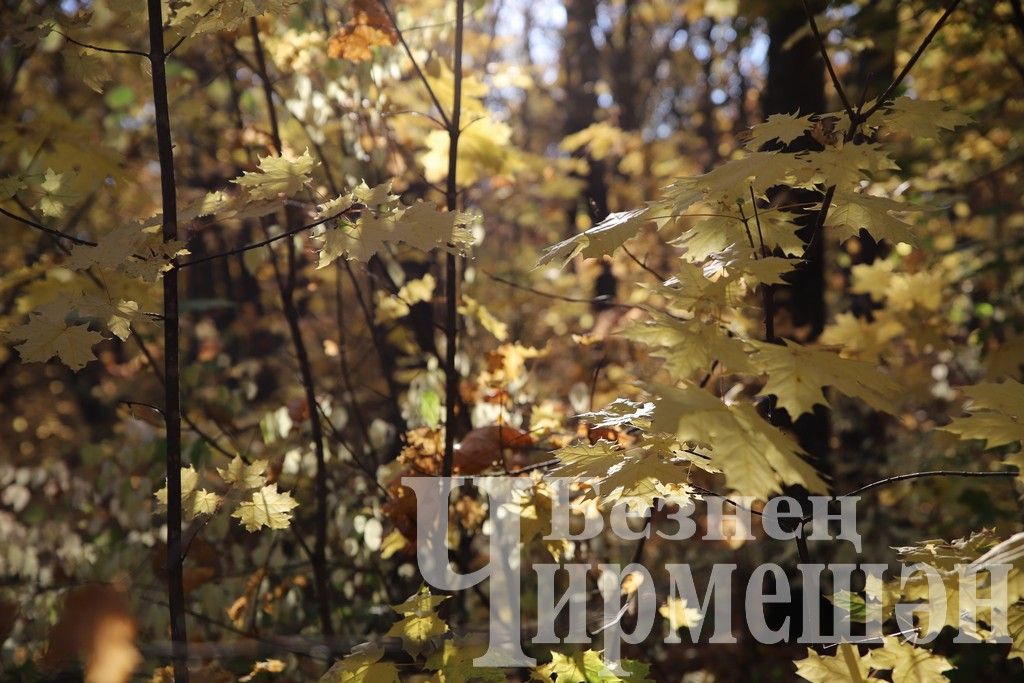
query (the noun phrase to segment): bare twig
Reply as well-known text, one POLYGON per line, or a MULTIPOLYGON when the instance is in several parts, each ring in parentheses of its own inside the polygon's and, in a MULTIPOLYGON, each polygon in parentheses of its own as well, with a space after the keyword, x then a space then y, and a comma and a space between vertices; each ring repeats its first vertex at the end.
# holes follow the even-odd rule
MULTIPOLYGON (((938 470, 936 471, 926 471, 903 474, 876 481, 842 495, 842 497, 856 496, 869 491, 903 481, 922 478, 937 477, 959 477, 963 478, 980 477, 1017 477, 1019 472, 1013 471, 956 471, 938 470)), ((809 515, 801 519, 801 524, 811 521, 813 517, 809 515)))
POLYGON ((54 29, 54 32, 60 35, 68 41, 80 47, 104 53, 133 55, 143 57, 148 59, 151 55, 141 51, 129 49, 120 49, 98 46, 82 42, 77 40, 58 30, 54 29))
POLYGON ((178 263, 174 265, 174 269, 182 269, 210 261, 235 255, 251 250, 261 248, 331 221, 347 214, 350 210, 337 213, 320 218, 310 223, 296 227, 275 235, 225 251, 178 263))
POLYGON ((20 216, 0 207, 0 213, 11 219, 60 239, 64 239, 78 245, 89 246, 96 246, 96 242, 76 237, 56 229, 48 227, 33 220, 20 216))
POLYGON ((621 247, 626 255, 644 270, 649 273, 661 282, 665 282, 668 278, 667 278, 649 266, 643 261, 642 261, 636 256, 624 245, 621 247))

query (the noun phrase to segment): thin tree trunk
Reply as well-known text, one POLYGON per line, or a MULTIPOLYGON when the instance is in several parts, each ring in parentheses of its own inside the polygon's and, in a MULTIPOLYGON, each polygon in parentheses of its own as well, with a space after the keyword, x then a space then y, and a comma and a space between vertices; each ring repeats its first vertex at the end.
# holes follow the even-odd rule
MULTIPOLYGON (((807 16, 801 3, 792 0, 773 8, 769 20, 768 76, 762 102, 763 115, 798 112, 803 115, 825 112, 825 67, 813 36, 808 35, 787 48, 783 45, 792 34, 806 25, 807 16)), ((798 233, 804 244, 803 263, 790 278, 791 286, 773 286, 774 300, 773 328, 782 336, 793 336, 796 329, 806 330, 801 341, 814 341, 822 333, 827 317, 825 297, 825 242, 822 228, 816 220, 816 213, 799 217, 795 222, 802 227, 798 233)), ((801 416, 791 424, 802 447, 818 459, 818 465, 828 469, 827 456, 830 430, 827 412, 819 406, 814 412, 801 416)), ((821 199, 819 193, 794 190, 781 190, 787 204, 821 199)), ((808 134, 786 146, 785 151, 791 152, 820 147, 808 134)), ((773 422, 784 423, 777 410, 772 412, 773 422)), ((813 9, 820 9, 820 3, 813 3, 813 9)))
MULTIPOLYGON (((565 93, 564 106, 566 114, 563 130, 565 136, 582 130, 594 123, 597 107, 596 85, 600 78, 600 56, 590 31, 597 21, 597 0, 568 0, 566 4, 567 20, 563 35, 563 43, 561 57, 565 83, 565 93)), ((589 169, 585 178, 586 188, 582 199, 592 223, 597 223, 608 215, 608 191, 604 173, 604 163, 581 153, 587 160, 589 169)), ((566 237, 576 234, 575 222, 578 206, 574 205, 567 212, 566 237)))
MULTIPOLYGON (((294 300, 294 288, 296 277, 296 258, 294 240, 288 239, 287 269, 283 278, 278 269, 277 260, 273 258, 275 273, 282 301, 282 306, 296 354, 301 379, 305 393, 317 466, 315 477, 315 489, 316 505, 314 521, 315 539, 310 559, 312 567, 322 633, 326 636, 332 636, 334 632, 331 616, 331 598, 326 555, 328 516, 328 488, 323 431, 310 359, 300 326, 300 315, 294 300)), ((257 21, 254 17, 249 23, 271 129, 272 142, 278 155, 283 153, 281 136, 257 21)), ((289 229, 299 224, 293 209, 286 207, 286 217, 289 229)))
MULTIPOLYGON (((164 374, 164 416, 166 429, 167 521, 167 576, 174 676, 176 683, 188 681, 187 658, 187 638, 182 568, 181 435, 179 337, 178 271, 173 268, 163 275, 164 374)), ((156 133, 159 158, 162 204, 162 238, 165 243, 175 241, 177 236, 176 190, 165 65, 166 61, 163 38, 162 5, 161 0, 148 0, 148 16, 156 133)))
MULTIPOLYGON (((459 269, 458 257, 452 250, 446 254, 446 361, 445 365, 446 389, 445 446, 442 467, 442 476, 451 477, 453 468, 455 432, 457 422, 456 406, 459 399, 459 381, 456 365, 458 323, 459 269)), ((464 28, 464 0, 457 0, 453 72, 454 88, 452 111, 448 126, 449 144, 448 172, 446 186, 446 207, 448 211, 458 210, 457 168, 461 110, 462 72, 464 28)))

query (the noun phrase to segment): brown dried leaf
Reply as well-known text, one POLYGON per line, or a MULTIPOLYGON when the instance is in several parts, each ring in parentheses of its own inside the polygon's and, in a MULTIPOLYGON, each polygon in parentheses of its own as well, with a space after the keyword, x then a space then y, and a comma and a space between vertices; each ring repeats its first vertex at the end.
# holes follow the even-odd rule
POLYGON ((377 0, 356 0, 353 4, 354 16, 328 40, 327 51, 329 56, 358 63, 372 59, 372 48, 380 46, 394 46, 397 42, 398 36, 393 26, 377 0))

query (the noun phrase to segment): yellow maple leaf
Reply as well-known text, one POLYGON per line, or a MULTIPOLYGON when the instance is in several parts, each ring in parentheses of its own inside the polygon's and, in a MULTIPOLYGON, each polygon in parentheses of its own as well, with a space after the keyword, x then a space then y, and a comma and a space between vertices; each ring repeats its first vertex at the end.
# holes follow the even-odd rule
POLYGON ((365 644, 353 650, 352 654, 337 662, 319 679, 319 683, 400 683, 397 667, 393 663, 380 661, 384 654, 383 649, 376 645, 365 644))
POLYGON ((879 110, 867 123, 880 126, 884 129, 899 131, 923 139, 936 137, 940 129, 952 130, 972 122, 970 117, 943 102, 914 99, 904 95, 879 110))
POLYGON ((242 176, 231 181, 245 188, 251 198, 268 200, 282 196, 291 197, 298 193, 311 179, 311 172, 316 163, 306 149, 302 155, 296 156, 287 154, 280 156, 267 156, 259 159, 258 172, 244 172, 242 176))
POLYGON ((288 492, 278 492, 276 482, 253 492, 250 500, 241 502, 232 516, 239 519, 241 524, 250 532, 256 531, 265 526, 272 529, 285 529, 290 525, 292 517, 292 510, 299 505, 288 492))
POLYGON ((639 230, 647 221, 646 217, 648 210, 645 208, 612 213, 596 225, 548 248, 538 261, 539 266, 553 261, 563 268, 579 253, 588 258, 594 258, 610 254, 636 235, 639 230))
POLYGON ((808 131, 813 125, 810 115, 801 117, 796 114, 771 114, 764 123, 752 126, 749 139, 746 144, 749 149, 756 150, 766 143, 777 140, 785 146, 808 131))
POLYGON ((723 472, 728 486, 743 495, 755 496, 763 500, 782 489, 783 484, 801 484, 813 493, 826 493, 827 487, 817 473, 803 458, 803 451, 791 437, 764 421, 753 407, 745 403, 728 404, 701 388, 691 385, 678 388, 652 384, 647 390, 661 397, 654 408, 653 430, 674 434, 679 441, 713 444, 712 459, 714 466, 723 472))
POLYGON ((820 655, 808 647, 807 658, 796 662, 798 676, 814 683, 861 683, 880 680, 869 676, 870 667, 865 658, 860 656, 858 649, 852 645, 844 643, 839 646, 839 651, 834 655, 820 655))
POLYGON ((688 486, 690 470, 694 466, 709 472, 718 472, 706 459, 695 456, 680 445, 675 438, 662 434, 649 435, 638 445, 624 448, 612 442, 601 440, 593 444, 586 443, 568 446, 554 451, 561 465, 552 472, 558 476, 575 477, 600 484, 602 498, 609 502, 624 501, 630 509, 643 512, 653 505, 654 499, 671 497, 686 498, 692 493, 688 486))
POLYGON ((877 670, 892 670, 893 680, 903 683, 944 683, 947 679, 944 672, 955 668, 946 658, 935 654, 926 649, 902 642, 896 637, 886 637, 882 648, 871 650, 865 659, 870 666, 877 670))
POLYGON ((72 370, 78 371, 95 358, 91 347, 105 339, 102 335, 81 324, 69 324, 66 320, 70 311, 66 305, 67 301, 55 301, 30 314, 28 322, 7 331, 6 335, 9 339, 22 341, 15 346, 23 362, 45 362, 55 356, 72 370))
POLYGON ((507 681, 504 670, 495 668, 473 666, 473 660, 483 655, 486 648, 482 646, 448 640, 446 640, 443 647, 428 658, 426 662, 426 667, 438 671, 436 680, 442 683, 468 683, 472 681, 507 681))
POLYGON ((734 372, 747 372, 752 369, 748 358, 749 352, 748 346, 741 340, 727 335, 718 324, 705 322, 697 318, 682 321, 660 313, 652 313, 652 320, 628 327, 619 334, 624 337, 653 347, 651 355, 665 359, 665 368, 675 379, 687 379, 697 370, 706 371, 713 361, 718 361, 734 372))
POLYGON ((893 244, 904 242, 911 244, 917 244, 915 236, 911 233, 909 224, 891 215, 891 212, 900 212, 918 210, 914 207, 883 197, 877 197, 861 193, 845 192, 836 192, 832 206, 823 225, 838 239, 843 241, 858 234, 860 229, 864 229, 877 241, 886 240, 893 244))
POLYGON ((401 638, 405 648, 413 657, 417 657, 431 639, 446 632, 449 628, 433 611, 449 596, 434 596, 425 585, 421 590, 399 605, 394 605, 392 609, 405 617, 392 626, 387 635, 401 638))
POLYGON ((252 489, 262 486, 266 479, 265 471, 268 465, 268 460, 257 460, 247 465, 238 454, 230 462, 227 468, 217 470, 221 477, 229 484, 236 484, 245 489, 252 489))
POLYGON ((872 407, 890 413, 896 410, 895 402, 902 392, 900 386, 869 363, 842 358, 834 352, 802 346, 787 339, 784 346, 751 341, 757 352, 751 356, 751 362, 769 378, 758 396, 775 395, 779 406, 785 409, 794 419, 801 414, 812 411, 815 404, 830 406, 823 392, 824 387, 829 386, 848 396, 862 400, 872 407))
POLYGON ((1024 441, 1024 385, 1012 379, 1007 379, 1001 383, 982 383, 964 388, 963 392, 970 399, 965 407, 971 414, 966 417, 956 418, 948 425, 939 429, 957 434, 961 439, 978 439, 986 442, 988 449, 1024 441))
MULTIPOLYGON (((197 488, 199 477, 199 473, 191 466, 181 468, 180 473, 182 510, 187 521, 202 514, 210 515, 215 512, 221 499, 216 494, 197 488)), ((166 485, 153 495, 161 508, 166 508, 168 500, 168 491, 166 485)))
POLYGON ((703 615, 699 609, 689 607, 685 598, 674 597, 667 600, 665 604, 659 607, 659 614, 669 622, 669 626, 672 631, 676 631, 680 629, 695 626, 702 621, 703 615))

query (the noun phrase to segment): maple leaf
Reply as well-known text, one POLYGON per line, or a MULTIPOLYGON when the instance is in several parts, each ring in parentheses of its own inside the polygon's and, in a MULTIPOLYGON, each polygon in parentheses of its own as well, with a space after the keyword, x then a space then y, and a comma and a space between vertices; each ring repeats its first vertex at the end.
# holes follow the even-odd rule
POLYGON ((674 597, 666 601, 666 603, 659 608, 659 614, 667 620, 669 624, 669 628, 674 632, 680 629, 693 627, 700 623, 703 619, 703 615, 699 609, 688 607, 687 602, 684 598, 674 597))
POLYGON ((829 147, 821 151, 805 153, 802 158, 806 166, 805 170, 809 175, 801 175, 801 180, 808 181, 817 180, 841 188, 850 186, 865 177, 865 171, 877 172, 899 168, 879 144, 850 144, 838 147, 829 147))
POLYGON ((536 667, 531 671, 531 680, 549 683, 569 681, 575 683, 651 683, 648 678, 649 666, 632 660, 621 660, 619 664, 623 673, 622 677, 610 670, 605 663, 599 651, 587 650, 570 655, 564 655, 554 651, 551 652, 552 659, 550 663, 536 667))
POLYGON ((851 290, 855 293, 867 293, 876 301, 886 301, 889 312, 910 311, 918 307, 930 311, 937 311, 943 302, 943 293, 948 276, 939 270, 925 271, 914 273, 895 273, 893 261, 877 261, 872 264, 858 264, 851 269, 853 280, 851 290))
POLYGON ((354 0, 352 4, 353 17, 328 40, 327 52, 330 57, 343 59, 357 63, 372 59, 373 55, 372 47, 393 46, 397 43, 398 35, 390 20, 377 0, 354 0))
POLYGON ((69 74, 74 80, 82 82, 97 93, 102 93, 105 84, 111 80, 107 66, 102 57, 90 50, 82 49, 70 49, 64 53, 63 58, 69 74))
POLYGON ((862 400, 872 407, 890 413, 896 412, 895 402, 902 392, 899 385, 866 362, 845 359, 830 351, 809 348, 785 339, 785 346, 751 341, 756 350, 750 361, 769 377, 758 396, 775 395, 779 406, 785 409, 794 419, 802 413, 811 412, 816 404, 830 406, 822 390, 827 385, 848 396, 862 400))
POLYGON ((751 370, 748 346, 737 338, 728 336, 715 322, 710 324, 696 318, 684 321, 659 313, 652 313, 652 320, 631 326, 619 333, 622 337, 643 343, 654 348, 651 355, 665 359, 665 368, 676 379, 686 379, 698 370, 706 370, 716 359, 734 372, 746 372, 751 370))
POLYGON ((247 465, 238 454, 230 462, 227 468, 217 470, 222 479, 229 484, 236 485, 243 489, 251 489, 260 487, 265 483, 266 477, 265 473, 268 465, 268 460, 257 460, 247 465))
POLYGON ((971 413, 968 417, 955 418, 951 423, 939 429, 957 434, 961 439, 978 439, 986 442, 987 449, 1024 441, 1024 385, 1012 379, 1007 379, 1001 383, 982 383, 964 388, 963 392, 970 399, 964 409, 971 413))
POLYGON ((953 107, 938 101, 920 100, 902 96, 872 116, 870 123, 888 130, 899 130, 920 139, 935 138, 941 129, 951 130, 969 123, 973 120, 953 107))
POLYGON ((323 240, 317 267, 323 268, 342 256, 362 262, 367 262, 390 241, 394 232, 394 221, 368 213, 363 213, 354 224, 343 221, 340 227, 327 229, 321 236, 323 240))
POLYGON ((944 673, 955 667, 944 657, 934 654, 926 649, 902 642, 897 637, 886 637, 882 648, 871 650, 865 659, 872 668, 879 670, 892 670, 893 680, 903 683, 940 683, 948 680, 944 673))
MULTIPOLYGON (((216 494, 197 488, 199 476, 198 472, 191 466, 181 468, 180 473, 182 510, 187 521, 202 514, 208 515, 213 514, 217 509, 220 499, 216 494)), ((161 508, 166 508, 168 501, 168 491, 166 485, 153 495, 161 508)))
POLYGON ((741 304, 745 292, 740 282, 734 278, 722 277, 709 277, 703 267, 683 261, 678 264, 675 275, 660 285, 652 288, 652 291, 665 298, 669 303, 669 308, 689 312, 695 317, 700 317, 705 315, 716 316, 728 307, 741 304))
POLYGON ((278 492, 276 483, 264 487, 252 493, 251 500, 241 502, 232 517, 238 518, 247 531, 254 532, 265 526, 272 529, 287 529, 291 522, 292 510, 299 505, 288 492, 278 492))
POLYGON ((600 484, 602 497, 609 502, 625 501, 630 509, 642 512, 651 507, 655 499, 669 496, 686 497, 691 493, 688 487, 690 469, 693 465, 710 472, 718 471, 706 461, 683 449, 674 438, 664 435, 648 435, 640 445, 625 448, 609 441, 601 440, 593 444, 586 443, 564 447, 554 452, 561 465, 552 471, 556 476, 575 477, 600 484))
POLYGON ((22 176, 7 176, 0 179, 0 200, 6 200, 14 197, 19 191, 28 187, 24 177, 22 176))
POLYGON ((438 247, 463 254, 473 238, 464 227, 469 215, 453 211, 439 211, 430 203, 420 201, 414 204, 403 212, 395 224, 395 233, 391 240, 400 241, 423 251, 429 251, 438 247))
POLYGON ((762 238, 768 250, 781 249, 787 256, 803 253, 804 245, 796 233, 798 227, 790 214, 780 212, 760 213, 759 220, 761 229, 759 234, 754 221, 748 218, 746 223, 739 214, 724 213, 701 219, 679 236, 674 242, 686 248, 685 259, 695 262, 719 257, 725 252, 740 245, 748 245, 751 237, 754 241, 757 252, 746 252, 760 254, 760 242, 762 238))
POLYGON ((106 270, 117 270, 139 250, 142 243, 147 239, 147 235, 139 224, 129 223, 115 228, 97 238, 97 246, 83 245, 74 245, 66 262, 68 267, 77 270, 85 270, 93 266, 106 270))
POLYGON ((64 212, 65 204, 73 199, 74 195, 66 190, 65 174, 56 172, 51 169, 47 169, 44 175, 44 179, 39 187, 44 193, 37 205, 44 215, 50 217, 61 217, 64 212))
POLYGON ((258 172, 244 172, 242 176, 231 181, 245 188, 251 198, 269 200, 282 195, 288 197, 295 196, 311 179, 311 172, 316 163, 307 150, 303 154, 297 157, 287 154, 280 156, 259 157, 258 172))
POLYGON ((449 627, 433 612, 439 605, 446 600, 449 596, 433 596, 425 585, 420 591, 401 604, 391 607, 398 613, 405 617, 394 624, 386 635, 402 638, 404 648, 414 657, 418 657, 430 640, 447 632, 449 627))
POLYGON ((859 683, 880 680, 869 675, 870 667, 865 658, 860 656, 856 646, 844 643, 840 647, 840 651, 834 655, 819 655, 808 647, 807 658, 796 662, 797 669, 796 673, 801 677, 813 683, 859 683))
POLYGON ((559 144, 559 149, 566 152, 573 152, 585 147, 589 157, 595 160, 601 160, 607 157, 615 150, 623 150, 627 137, 621 129, 607 122, 602 121, 593 124, 575 133, 566 136, 559 144))
POLYGON ((750 137, 747 143, 747 147, 756 150, 767 143, 777 139, 782 145, 787 145, 810 129, 813 125, 810 115, 801 117, 796 114, 771 114, 764 123, 754 125, 751 129, 750 137))
POLYGON ((548 248, 538 261, 539 266, 556 260, 563 269, 576 255, 582 253, 583 257, 594 258, 610 254, 628 240, 635 236, 642 225, 647 221, 645 217, 648 210, 646 208, 612 213, 599 223, 583 232, 548 248))
POLYGON ((28 322, 7 331, 6 336, 13 340, 22 340, 16 347, 23 362, 45 362, 55 356, 72 370, 77 371, 96 358, 91 347, 105 339, 102 335, 81 324, 70 324, 65 320, 70 312, 66 306, 66 302, 58 301, 41 308, 29 315, 28 322))
POLYGON ((331 666, 329 670, 319 679, 319 683, 400 683, 397 667, 394 663, 381 661, 384 655, 383 649, 377 645, 366 644, 354 649, 352 653, 340 661, 331 666))
POLYGON ((295 4, 298 0, 195 0, 176 8, 172 25, 183 35, 236 29, 241 23, 265 13, 270 13, 280 16, 286 15, 288 7, 295 4))
POLYGON ((893 244, 904 242, 917 245, 916 237, 911 233, 909 224, 891 215, 893 211, 912 211, 916 208, 887 198, 849 192, 836 192, 832 207, 829 211, 824 224, 841 242, 857 235, 860 229, 866 229, 876 241, 886 240, 893 244))
POLYGON ((706 199, 720 202, 725 205, 734 205, 736 200, 746 200, 752 188, 756 195, 763 195, 769 188, 784 184, 792 184, 795 180, 795 173, 802 165, 801 159, 795 155, 776 152, 752 152, 743 157, 728 161, 696 179, 697 185, 703 192, 706 199))
POLYGON ((127 340, 131 332, 131 324, 140 319, 138 302, 124 299, 120 299, 116 303, 105 297, 88 295, 83 295, 69 299, 68 304, 82 315, 95 317, 105 322, 109 331, 123 341, 127 340))
POLYGON ((893 316, 882 311, 878 311, 871 322, 847 312, 838 314, 833 322, 826 326, 818 340, 825 346, 841 347, 843 356, 877 364, 883 353, 892 349, 892 341, 905 333, 905 327, 893 316))
POLYGON ((803 452, 793 439, 762 419, 749 404, 727 404, 704 389, 689 384, 679 388, 660 385, 649 385, 648 390, 662 399, 656 402, 652 429, 673 434, 679 441, 713 444, 712 463, 725 474, 727 484, 740 494, 755 496, 765 501, 772 493, 780 492, 783 483, 801 484, 813 493, 824 493, 827 487, 811 466, 802 458, 803 452))
POLYGON ((507 681, 504 670, 490 667, 477 667, 473 665, 473 660, 483 655, 486 647, 446 640, 443 647, 428 658, 426 662, 426 668, 438 671, 437 680, 442 683, 470 683, 470 681, 507 681))

